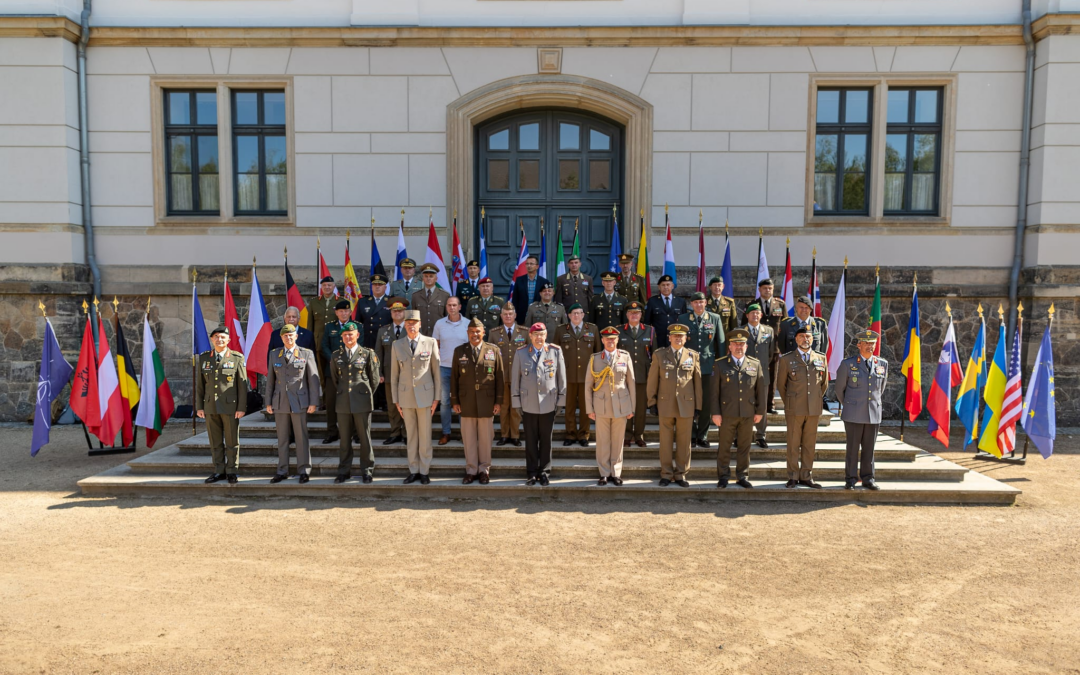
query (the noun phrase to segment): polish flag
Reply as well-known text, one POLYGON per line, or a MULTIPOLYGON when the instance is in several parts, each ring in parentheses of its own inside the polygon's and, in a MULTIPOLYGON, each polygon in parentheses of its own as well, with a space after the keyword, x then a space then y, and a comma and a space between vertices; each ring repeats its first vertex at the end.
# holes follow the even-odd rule
POLYGON ((119 380, 107 338, 102 324, 99 320, 98 379, 98 397, 100 408, 101 426, 95 431, 95 435, 104 443, 113 447, 117 434, 123 426, 123 403, 119 387, 119 380))
POLYGON ((268 347, 271 335, 271 325, 262 295, 255 268, 253 267, 253 276, 247 327, 247 339, 244 352, 247 369, 249 373, 267 374, 268 347))
POLYGON ((244 336, 239 318, 226 275, 224 287, 224 311, 225 325, 230 331, 230 336, 229 349, 244 354, 244 336))

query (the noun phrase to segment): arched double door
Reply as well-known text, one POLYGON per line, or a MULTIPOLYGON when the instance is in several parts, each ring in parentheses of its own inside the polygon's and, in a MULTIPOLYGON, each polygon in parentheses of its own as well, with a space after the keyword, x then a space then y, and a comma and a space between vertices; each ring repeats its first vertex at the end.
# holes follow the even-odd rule
POLYGON ((562 219, 562 243, 566 258, 571 255, 575 226, 578 222, 583 270, 599 283, 598 273, 608 268, 615 205, 622 228, 623 153, 623 128, 600 118, 569 111, 547 110, 518 113, 487 122, 476 128, 477 166, 476 213, 485 208, 485 243, 488 254, 489 274, 495 283, 496 293, 506 293, 515 268, 524 230, 530 253, 540 256, 541 218, 546 235, 548 268, 554 281, 558 223, 562 219))

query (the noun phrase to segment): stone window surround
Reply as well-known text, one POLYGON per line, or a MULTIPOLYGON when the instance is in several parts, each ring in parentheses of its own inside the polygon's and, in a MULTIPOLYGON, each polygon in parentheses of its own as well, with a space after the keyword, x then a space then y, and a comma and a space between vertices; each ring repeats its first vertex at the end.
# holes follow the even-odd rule
POLYGON ((290 76, 162 76, 151 78, 150 86, 154 208, 155 226, 186 225, 209 226, 233 226, 240 224, 247 226, 295 226, 296 220, 293 83, 290 76), (282 216, 255 215, 251 216, 235 215, 234 206, 232 131, 231 91, 241 89, 272 89, 279 88, 285 91, 288 189, 288 213, 282 216), (219 200, 221 211, 218 216, 196 215, 188 216, 168 215, 166 193, 164 110, 164 91, 176 88, 193 88, 212 89, 217 92, 218 112, 219 175, 219 200))
POLYGON ((810 78, 807 129, 807 152, 804 227, 836 226, 950 226, 951 215, 956 127, 956 103, 958 79, 956 74, 889 74, 880 75, 854 74, 811 74, 810 78), (884 165, 887 119, 887 93, 890 85, 906 87, 913 86, 930 86, 943 88, 943 112, 940 153, 939 202, 939 214, 935 216, 901 215, 884 215, 884 165), (814 215, 814 164, 816 144, 817 91, 819 87, 860 87, 872 87, 873 112, 871 132, 871 151, 869 216, 814 215))

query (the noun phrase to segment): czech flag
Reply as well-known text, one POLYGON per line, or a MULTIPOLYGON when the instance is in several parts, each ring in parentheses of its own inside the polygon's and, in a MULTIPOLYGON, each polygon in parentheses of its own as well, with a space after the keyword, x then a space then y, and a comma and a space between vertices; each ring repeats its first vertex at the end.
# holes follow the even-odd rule
POLYGON ((255 267, 253 265, 253 275, 247 327, 247 340, 244 351, 248 373, 267 374, 268 350, 271 333, 271 325, 263 298, 255 267))

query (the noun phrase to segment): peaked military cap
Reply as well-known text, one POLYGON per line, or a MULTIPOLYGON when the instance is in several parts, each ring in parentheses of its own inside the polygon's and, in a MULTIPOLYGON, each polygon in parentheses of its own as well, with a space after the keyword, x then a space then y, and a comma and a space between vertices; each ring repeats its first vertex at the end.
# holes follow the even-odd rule
POLYGON ((400 299, 396 299, 390 306, 391 311, 405 310, 407 306, 407 301, 400 299))
POLYGON ((404 268, 413 268, 416 266, 415 262, 410 258, 405 258, 400 262, 399 267, 404 268))
POLYGON ((628 253, 624 253, 619 256, 620 262, 629 262, 634 260, 634 256, 628 253))
POLYGON ((477 267, 481 266, 477 260, 471 260, 466 263, 466 267, 473 267, 473 266, 477 267))
POLYGON ((658 281, 658 284, 666 282, 670 282, 674 283, 674 282, 673 278, 669 275, 664 274, 660 277, 658 281))
POLYGON ((282 336, 289 334, 297 334, 297 326, 290 324, 284 324, 282 328, 280 329, 279 334, 282 336))
POLYGON ((668 331, 669 335, 685 335, 689 333, 689 329, 686 325, 678 323, 668 325, 668 331))
POLYGON ((220 334, 230 335, 230 332, 227 326, 219 326, 212 331, 210 335, 212 337, 217 334, 222 333, 220 334))
POLYGON ((370 284, 386 284, 387 280, 386 276, 381 274, 373 274, 370 278, 370 284))
POLYGON ((360 331, 357 323, 353 321, 349 321, 343 324, 342 332, 349 332, 351 331, 356 332, 360 331))
POLYGON ((857 338, 859 342, 876 342, 880 337, 878 333, 872 330, 868 329, 863 332, 859 334, 858 338, 857 338))
POLYGON ((432 263, 426 263, 420 267, 421 274, 427 273, 438 274, 438 268, 432 263))
POLYGON ((323 277, 320 281, 320 283, 333 283, 334 281, 333 277, 328 275, 328 276, 323 277))
POLYGON ((727 333, 728 342, 745 343, 749 340, 749 332, 744 329, 734 329, 727 333))
POLYGON ((351 303, 347 300, 341 300, 337 302, 334 308, 335 310, 348 309, 352 309, 351 303))
POLYGON ((544 282, 540 287, 540 291, 547 290, 552 290, 554 289, 554 285, 550 282, 544 282))
POLYGON ((813 334, 813 332, 809 326, 803 326, 796 330, 796 335, 805 334, 813 334))
POLYGON ((628 313, 632 311, 641 312, 643 311, 643 307, 640 303, 636 301, 631 301, 628 305, 625 311, 628 313))
POLYGON ((469 324, 468 328, 477 328, 486 329, 486 327, 482 321, 477 317, 473 317, 469 324))
POLYGON ((703 292, 697 291, 691 295, 690 299, 691 301, 706 300, 707 298, 703 292))
POLYGON ((616 337, 620 334, 618 329, 614 326, 608 326, 600 331, 601 337, 616 337))
POLYGON ((611 271, 605 271, 600 274, 600 278, 603 280, 613 280, 617 279, 618 275, 611 271))
POLYGON ((417 310, 408 310, 405 314, 404 321, 421 321, 421 312, 417 310))
POLYGON ((516 308, 513 304, 512 302, 508 301, 501 308, 503 311, 508 310, 515 311, 516 313, 516 308))

